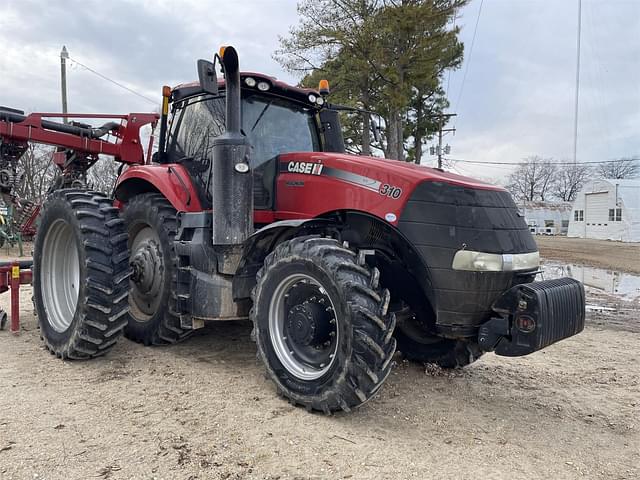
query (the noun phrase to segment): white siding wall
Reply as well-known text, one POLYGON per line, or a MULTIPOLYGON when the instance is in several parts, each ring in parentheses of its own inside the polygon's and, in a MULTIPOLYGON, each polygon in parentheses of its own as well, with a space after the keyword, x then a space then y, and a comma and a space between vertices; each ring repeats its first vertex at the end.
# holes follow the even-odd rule
POLYGON ((573 206, 567 236, 576 237, 615 240, 630 242, 640 242, 640 182, 631 180, 596 180, 587 184, 579 194, 573 206), (622 208, 622 221, 609 221, 609 209, 617 209, 622 208), (575 211, 583 212, 584 221, 575 220, 575 211))

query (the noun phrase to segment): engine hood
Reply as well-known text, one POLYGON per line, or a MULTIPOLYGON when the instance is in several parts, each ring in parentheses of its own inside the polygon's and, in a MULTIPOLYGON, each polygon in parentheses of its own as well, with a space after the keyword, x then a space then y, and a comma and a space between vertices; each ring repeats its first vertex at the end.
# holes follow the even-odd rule
POLYGON ((493 190, 504 191, 501 187, 493 185, 468 177, 424 166, 406 162, 375 157, 325 152, 299 152, 280 155, 280 162, 303 162, 320 163, 329 167, 338 169, 379 180, 387 181, 391 178, 395 178, 409 184, 416 185, 425 181, 441 182, 473 189, 493 190))

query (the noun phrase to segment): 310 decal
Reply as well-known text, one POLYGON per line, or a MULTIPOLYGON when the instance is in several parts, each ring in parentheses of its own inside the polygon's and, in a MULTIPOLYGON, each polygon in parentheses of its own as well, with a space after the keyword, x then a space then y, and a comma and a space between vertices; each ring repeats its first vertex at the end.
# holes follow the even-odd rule
POLYGON ((395 199, 399 199, 402 194, 402 189, 388 184, 382 184, 379 190, 379 192, 381 195, 389 197, 395 199))

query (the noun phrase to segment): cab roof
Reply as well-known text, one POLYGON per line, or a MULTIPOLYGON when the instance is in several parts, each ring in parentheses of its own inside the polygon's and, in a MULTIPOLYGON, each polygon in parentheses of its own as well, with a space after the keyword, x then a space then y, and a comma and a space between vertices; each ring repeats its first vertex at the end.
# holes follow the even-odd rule
MULTIPOLYGON (((253 72, 241 72, 241 87, 245 90, 254 90, 258 92, 269 94, 270 93, 289 98, 315 106, 319 106, 309 100, 309 95, 320 97, 319 93, 316 89, 299 87, 288 84, 274 77, 259 73, 253 72), (257 86, 251 87, 245 83, 245 79, 250 77, 256 80, 256 85, 262 82, 269 83, 269 89, 263 92, 258 90, 257 86)), ((204 93, 198 81, 176 85, 172 90, 172 94, 171 98, 173 102, 204 93)), ((224 79, 218 79, 219 88, 224 89, 225 84, 224 79)))

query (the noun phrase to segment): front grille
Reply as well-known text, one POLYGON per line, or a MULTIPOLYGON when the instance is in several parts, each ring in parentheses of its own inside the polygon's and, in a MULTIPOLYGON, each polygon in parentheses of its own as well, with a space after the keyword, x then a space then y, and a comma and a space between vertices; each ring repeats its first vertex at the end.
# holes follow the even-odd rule
POLYGON ((434 296, 430 300, 437 316, 437 327, 442 333, 470 335, 474 334, 479 326, 490 318, 492 302, 521 279, 514 279, 514 272, 477 272, 452 270, 452 263, 456 252, 462 249, 499 254, 517 254, 537 251, 537 245, 510 194, 502 190, 472 188, 444 183, 427 181, 418 185, 412 193, 400 217, 398 228, 412 244, 428 269, 434 296))

